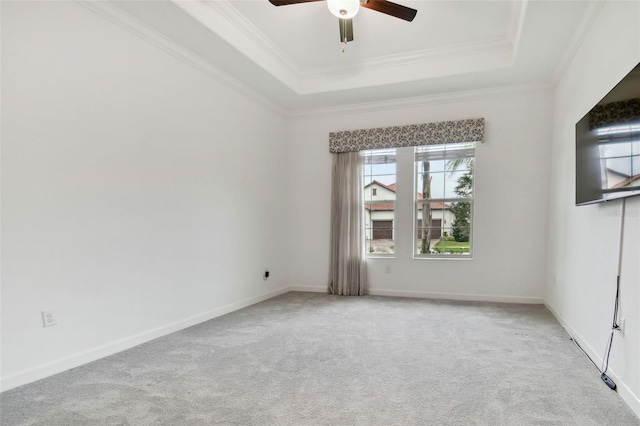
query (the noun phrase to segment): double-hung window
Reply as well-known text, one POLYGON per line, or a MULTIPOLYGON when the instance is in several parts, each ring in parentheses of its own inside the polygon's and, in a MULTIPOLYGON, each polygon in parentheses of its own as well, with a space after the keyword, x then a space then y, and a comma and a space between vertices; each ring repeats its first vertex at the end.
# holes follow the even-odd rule
POLYGON ((414 258, 448 258, 471 259, 473 251, 474 169, 476 143, 484 140, 484 118, 458 120, 333 132, 329 133, 329 151, 335 154, 359 151, 361 156, 363 173, 362 195, 357 199, 357 211, 362 211, 364 227, 364 239, 360 231, 357 241, 365 240, 365 251, 368 257, 394 257, 396 252, 402 254, 412 252, 414 258), (396 216, 396 206, 400 214, 396 216))
POLYGON ((475 142, 450 143, 420 146, 414 147, 414 167, 415 171, 414 212, 415 236, 414 257, 469 257, 472 252, 473 185, 473 170, 475 155, 475 142))
POLYGON ((364 204, 366 252, 368 256, 392 256, 395 252, 395 230, 396 174, 396 148, 384 149, 361 151, 364 158, 364 180, 364 204))

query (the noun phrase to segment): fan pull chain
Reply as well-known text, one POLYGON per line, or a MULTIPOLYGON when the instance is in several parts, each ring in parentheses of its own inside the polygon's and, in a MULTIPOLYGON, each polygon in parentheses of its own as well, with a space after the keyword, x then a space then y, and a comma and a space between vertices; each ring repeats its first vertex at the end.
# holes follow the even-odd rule
POLYGON ((345 53, 348 40, 347 39, 347 25, 346 20, 341 20, 344 36, 344 44, 342 48, 342 53, 345 53))

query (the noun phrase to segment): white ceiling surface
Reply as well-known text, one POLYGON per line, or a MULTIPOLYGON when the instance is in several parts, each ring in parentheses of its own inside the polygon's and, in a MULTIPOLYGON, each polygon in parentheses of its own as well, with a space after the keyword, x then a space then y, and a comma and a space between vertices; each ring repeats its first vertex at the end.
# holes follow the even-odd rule
POLYGON ((337 20, 322 2, 275 7, 266 0, 155 0, 151 1, 115 1, 108 3, 140 24, 174 43, 204 62, 225 72, 286 110, 293 112, 448 93, 474 91, 509 86, 550 84, 564 65, 601 1, 522 1, 396 0, 400 4, 419 10, 412 23, 362 8, 353 20, 354 38, 342 53, 337 20))

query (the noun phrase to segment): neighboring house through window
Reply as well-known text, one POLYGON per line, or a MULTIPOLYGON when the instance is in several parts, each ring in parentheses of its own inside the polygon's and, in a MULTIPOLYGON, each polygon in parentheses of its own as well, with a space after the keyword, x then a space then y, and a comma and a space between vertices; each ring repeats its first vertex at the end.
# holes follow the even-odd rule
POLYGON ((363 151, 364 159, 364 192, 366 253, 370 256, 386 256, 395 254, 396 231, 400 231, 402 238, 410 238, 411 224, 398 224, 395 214, 396 202, 409 203, 413 197, 414 210, 414 257, 470 257, 472 252, 473 182, 473 169, 475 157, 475 142, 442 144, 401 148, 363 151), (412 163, 414 168, 414 188, 406 188, 407 198, 396 198, 396 168, 410 168, 412 163))
POLYGON ((395 207, 396 149, 363 150, 364 162, 364 176, 365 228, 366 250, 367 255, 393 255, 395 251, 395 207))

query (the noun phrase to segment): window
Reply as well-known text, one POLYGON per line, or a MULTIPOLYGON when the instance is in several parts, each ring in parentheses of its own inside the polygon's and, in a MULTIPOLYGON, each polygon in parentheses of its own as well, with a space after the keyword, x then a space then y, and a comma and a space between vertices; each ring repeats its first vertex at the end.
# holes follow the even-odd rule
POLYGON ((414 213, 416 235, 416 241, 414 253, 415 257, 459 257, 470 256, 472 251, 473 171, 475 155, 475 143, 453 143, 414 147, 415 188, 414 195, 415 206, 414 213))
POLYGON ((395 206, 396 194, 395 190, 396 176, 396 149, 382 149, 363 151, 364 161, 364 202, 366 253, 370 256, 389 256, 395 254, 395 206))

